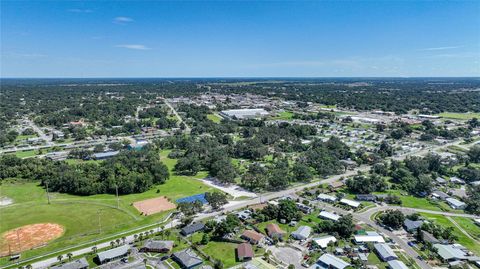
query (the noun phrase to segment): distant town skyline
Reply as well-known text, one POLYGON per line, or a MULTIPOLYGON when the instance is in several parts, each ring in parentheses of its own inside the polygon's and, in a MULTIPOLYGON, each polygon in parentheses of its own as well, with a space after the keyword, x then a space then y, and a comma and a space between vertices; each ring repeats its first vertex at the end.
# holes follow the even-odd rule
POLYGON ((96 2, 58 1, 1 1, 1 77, 260 77, 476 77, 480 75, 480 1, 406 1, 396 2, 388 1, 268 2, 220 1, 206 2, 100 1, 96 2))

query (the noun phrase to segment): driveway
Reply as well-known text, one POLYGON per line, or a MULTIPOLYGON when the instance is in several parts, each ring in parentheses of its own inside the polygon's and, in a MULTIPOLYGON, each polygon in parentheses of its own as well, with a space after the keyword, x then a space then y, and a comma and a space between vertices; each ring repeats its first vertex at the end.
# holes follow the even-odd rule
POLYGON ((273 247, 269 247, 269 249, 275 257, 276 258, 282 262, 287 266, 291 264, 292 264, 297 268, 302 268, 301 263, 303 259, 303 255, 302 255, 301 251, 298 250, 290 247, 281 247, 271 246, 273 247))

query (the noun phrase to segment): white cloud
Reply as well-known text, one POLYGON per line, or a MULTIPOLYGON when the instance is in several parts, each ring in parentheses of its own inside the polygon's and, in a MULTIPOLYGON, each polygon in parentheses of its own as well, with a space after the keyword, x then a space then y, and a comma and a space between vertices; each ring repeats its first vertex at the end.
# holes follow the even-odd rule
POLYGON ((68 12, 79 13, 91 13, 94 11, 90 9, 82 9, 74 8, 72 9, 68 9, 68 12))
POLYGON ((123 44, 121 45, 117 45, 114 47, 123 48, 124 48, 136 50, 150 50, 150 48, 145 46, 146 45, 136 44, 123 44))
POLYGON ((120 17, 115 17, 113 21, 114 23, 119 24, 127 24, 134 21, 132 18, 128 17, 118 16, 120 17))
POLYGON ((463 47, 464 46, 445 46, 441 47, 433 47, 421 49, 419 50, 426 51, 431 51, 446 50, 455 49, 463 47))

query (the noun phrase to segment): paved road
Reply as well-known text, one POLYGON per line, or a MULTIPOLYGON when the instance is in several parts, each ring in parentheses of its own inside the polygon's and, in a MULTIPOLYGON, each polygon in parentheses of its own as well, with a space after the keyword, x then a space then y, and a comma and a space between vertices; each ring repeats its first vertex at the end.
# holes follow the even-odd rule
MULTIPOLYGON (((337 181, 341 178, 357 174, 360 171, 367 171, 371 168, 368 166, 362 166, 353 170, 347 171, 343 174, 332 176, 326 179, 290 188, 282 191, 271 193, 263 194, 258 197, 251 199, 237 202, 226 205, 222 211, 201 214, 194 219, 198 221, 243 208, 250 205, 261 203, 278 198, 290 195, 302 190, 320 185, 321 184, 326 184, 337 181)), ((377 225, 377 224, 370 220, 370 217, 375 211, 371 209, 362 213, 353 215, 358 219, 376 228, 380 231, 389 236, 406 251, 406 253, 416 261, 423 269, 428 269, 432 267, 417 258, 418 254, 402 239, 390 232, 377 225), (371 211, 370 215, 366 213, 371 211)), ((49 258, 32 264, 33 268, 45 268, 57 262, 56 256, 53 258, 49 258)), ((76 256, 91 252, 91 248, 93 244, 89 245, 89 246, 73 252, 71 253, 76 256)), ((398 158, 403 158, 408 155, 424 155, 433 150, 431 149, 426 149, 421 151, 412 153, 397 157, 398 158)), ((180 223, 176 220, 164 225, 168 228, 176 227, 180 223)), ((142 227, 136 229, 125 231, 124 234, 142 231, 142 227)), ((436 149, 442 148, 459 143, 461 143, 458 141, 437 147, 436 149)), ((97 245, 98 248, 107 247, 109 246, 109 242, 97 245)), ((133 241, 133 236, 127 236, 127 242, 133 241)), ((148 229, 144 227, 143 231, 148 230, 156 226, 152 225, 148 229)), ((451 216, 456 216, 455 213, 440 212, 443 214, 455 214, 451 216)), ((439 212, 426 210, 427 213, 437 213, 439 212)), ((68 252, 64 250, 58 252, 58 254, 68 252)), ((335 210, 341 212, 340 208, 335 208, 335 210)), ((458 216, 463 216, 467 214, 461 214, 458 216)), ((35 259, 41 258, 42 256, 38 257, 35 257, 35 259)), ((75 248, 79 246, 74 246, 71 248, 75 248)))
POLYGON ((184 122, 180 115, 178 113, 172 105, 165 99, 164 100, 165 104, 169 107, 177 118, 179 122, 179 124, 183 122, 185 126, 185 131, 186 133, 190 133, 191 129, 187 124, 188 123, 184 122))

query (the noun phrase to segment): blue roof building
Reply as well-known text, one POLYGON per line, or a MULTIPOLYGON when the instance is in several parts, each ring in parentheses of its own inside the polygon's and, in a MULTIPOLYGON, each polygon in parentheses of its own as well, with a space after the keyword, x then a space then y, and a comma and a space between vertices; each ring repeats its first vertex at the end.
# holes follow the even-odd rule
POLYGON ((186 197, 182 198, 176 200, 177 203, 192 203, 196 201, 198 201, 202 203, 203 204, 207 204, 208 202, 205 197, 205 193, 201 193, 203 194, 199 194, 186 197))

